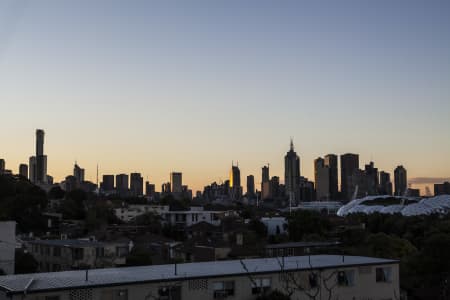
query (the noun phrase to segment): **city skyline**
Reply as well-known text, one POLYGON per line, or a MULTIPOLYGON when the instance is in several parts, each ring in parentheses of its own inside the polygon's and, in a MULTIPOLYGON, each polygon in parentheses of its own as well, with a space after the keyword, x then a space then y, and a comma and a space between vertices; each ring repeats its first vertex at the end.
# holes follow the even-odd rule
MULTIPOLYGON (((177 191, 179 194, 181 187, 181 177, 184 172, 176 172, 171 170, 167 179, 163 178, 159 181, 151 180, 149 176, 139 170, 137 170, 126 172, 119 172, 115 171, 107 173, 99 172, 98 165, 96 165, 95 174, 95 178, 85 176, 85 168, 81 168, 76 160, 73 166, 73 171, 63 175, 61 179, 56 178, 55 182, 62 182, 68 176, 73 176, 80 182, 84 181, 84 179, 95 183, 98 179, 99 188, 100 186, 102 176, 112 176, 117 178, 122 176, 129 177, 145 175, 145 181, 148 181, 154 185, 159 186, 168 182, 171 183, 174 181, 173 176, 177 175, 177 191)), ((330 153, 324 155, 325 160, 320 156, 313 160, 313 172, 312 177, 304 176, 314 182, 316 186, 315 187, 320 194, 317 184, 317 164, 320 160, 326 166, 331 166, 328 161, 332 158, 334 162, 333 165, 337 173, 333 176, 337 178, 338 182, 334 179, 334 186, 341 192, 343 192, 341 183, 343 174, 342 171, 342 158, 356 155, 356 162, 354 163, 352 168, 364 169, 363 166, 366 165, 366 172, 368 166, 373 166, 374 161, 372 160, 367 164, 359 160, 360 154, 354 154, 348 152, 340 154, 330 153), (340 157, 341 162, 338 164, 338 157, 340 157)), ((398 193, 400 195, 404 193, 405 189, 409 186, 420 189, 421 193, 424 195, 431 190, 434 183, 438 184, 450 180, 450 178, 444 177, 416 177, 412 178, 408 177, 407 181, 403 183, 402 191, 398 193), (430 188, 427 192, 426 188, 430 188)), ((204 185, 198 187, 187 184, 185 185, 194 191, 202 191, 204 187, 213 182, 216 182, 221 184, 228 180, 230 181, 230 188, 231 186, 231 180, 234 169, 238 170, 241 190, 242 194, 247 183, 242 182, 240 167, 237 161, 236 166, 232 160, 228 178, 227 176, 218 180, 204 178, 204 185)), ((36 129, 35 134, 35 141, 36 153, 43 153, 44 135, 45 133, 43 129, 36 129)), ((289 146, 289 150, 284 158, 283 172, 286 172, 287 163, 286 158, 291 154, 297 157, 301 162, 302 159, 300 155, 294 151, 295 147, 293 139, 291 136, 289 146)), ((386 173, 394 178, 395 173, 399 168, 403 168, 403 165, 397 165, 393 170, 377 168, 375 169, 379 178, 381 184, 382 178, 386 173)), ((0 157, 2 161, 2 169, 10 170, 15 174, 21 174, 24 166, 28 168, 27 164, 20 163, 18 166, 17 171, 7 165, 4 157, 0 157)), ((269 177, 269 164, 263 165, 259 183, 262 184, 264 181, 264 177, 269 177)), ((254 176, 258 172, 254 173, 242 174, 243 178, 250 176, 254 178, 259 178, 254 176)), ((53 182, 53 175, 46 170, 46 176, 51 176, 51 182, 53 182)), ((142 189, 144 186, 144 177, 140 177, 142 189)), ((127 185, 130 190, 133 190, 131 181, 127 185)), ((333 186, 333 179, 329 178, 331 186, 333 186)), ((299 162, 301 175, 302 164, 299 162)), ((393 187, 398 186, 392 181, 393 187)), ((262 186, 261 185, 259 191, 263 191, 262 186)), ((255 179, 253 179, 253 185, 255 185, 255 179)), ((118 183, 119 189, 122 183, 118 183)), ((280 174, 275 174, 278 178, 280 174)), ((284 184, 283 180, 279 183, 284 184)), ((350 198, 351 198, 351 195, 346 195, 350 198)), ((129 182, 127 178, 125 182, 129 182)))
POLYGON ((255 175, 255 186, 260 187, 260 169, 270 162, 270 172, 284 180, 284 155, 288 149, 289 137, 294 137, 297 152, 301 158, 301 174, 312 180, 314 176, 314 159, 329 154, 359 153, 361 167, 373 160, 378 168, 392 174, 395 166, 402 165, 408 169, 408 178, 422 178, 425 183, 438 176, 437 184, 450 177, 450 142, 448 138, 450 105, 450 21, 448 14, 450 3, 439 0, 424 6, 420 1, 410 1, 361 3, 357 1, 330 2, 326 5, 293 1, 275 5, 267 1, 216 3, 149 3, 142 1, 124 4, 119 1, 76 3, 71 1, 37 2, 16 0, 0 3, 0 99, 7 110, 0 119, 0 156, 14 172, 35 152, 34 129, 43 127, 46 132, 45 153, 48 157, 48 173, 60 181, 71 172, 75 160, 86 170, 86 179, 95 182, 97 163, 101 174, 141 173, 145 180, 158 183, 169 181, 169 173, 177 169, 183 173, 183 181, 197 191, 213 181, 225 181, 232 161, 240 161, 241 176, 255 175))

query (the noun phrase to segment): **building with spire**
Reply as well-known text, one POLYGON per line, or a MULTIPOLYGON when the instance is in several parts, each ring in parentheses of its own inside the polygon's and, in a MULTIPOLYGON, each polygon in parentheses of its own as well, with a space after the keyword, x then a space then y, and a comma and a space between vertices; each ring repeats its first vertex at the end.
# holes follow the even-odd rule
POLYGON ((299 194, 300 172, 300 158, 294 150, 293 140, 291 138, 290 145, 290 149, 285 156, 285 186, 286 194, 289 198, 292 205, 299 200, 299 194))
POLYGON ((231 200, 238 200, 241 198, 242 194, 242 190, 240 174, 240 170, 237 164, 235 167, 233 163, 230 172, 230 181, 229 179, 230 194, 231 200))

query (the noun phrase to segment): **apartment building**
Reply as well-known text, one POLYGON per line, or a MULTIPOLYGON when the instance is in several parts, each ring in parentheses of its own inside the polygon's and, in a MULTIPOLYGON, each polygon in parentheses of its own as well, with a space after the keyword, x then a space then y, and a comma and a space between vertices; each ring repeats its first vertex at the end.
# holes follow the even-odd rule
POLYGON ((129 252, 129 246, 128 242, 119 242, 109 243, 87 240, 72 240, 63 239, 59 240, 37 240, 29 241, 27 247, 30 252, 39 264, 39 272, 52 272, 88 268, 99 268, 120 266, 126 264, 126 256, 129 252))
POLYGON ((397 299, 399 295, 399 261, 366 257, 325 255, 277 258, 253 259, 227 261, 221 261, 122 268, 19 275, 0 276, 0 299, 61 300, 108 300, 153 299, 165 300, 212 299, 247 300, 255 299, 258 295, 275 290, 291 294, 292 299, 307 298, 305 293, 315 295, 315 299, 367 299, 380 300, 397 299))

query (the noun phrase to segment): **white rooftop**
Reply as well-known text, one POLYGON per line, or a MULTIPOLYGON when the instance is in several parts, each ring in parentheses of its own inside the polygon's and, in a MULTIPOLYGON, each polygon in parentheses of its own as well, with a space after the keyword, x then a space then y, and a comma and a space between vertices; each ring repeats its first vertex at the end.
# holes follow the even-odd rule
MULTIPOLYGON (((27 293, 57 290, 99 287, 104 286, 137 284, 142 283, 201 278, 220 277, 246 274, 240 260, 231 260, 227 261, 219 261, 177 264, 177 274, 175 274, 175 264, 137 267, 102 269, 88 270, 88 278, 86 282, 86 271, 72 271, 0 276, 0 289, 12 294, 23 293, 26 289, 27 293)), ((312 269, 322 269, 366 265, 398 264, 396 260, 367 257, 332 255, 316 255, 309 256, 284 257, 285 270, 297 270, 312 269)), ((280 271, 281 258, 262 258, 260 259, 250 259, 242 260, 251 274, 265 273, 274 273, 280 271)))

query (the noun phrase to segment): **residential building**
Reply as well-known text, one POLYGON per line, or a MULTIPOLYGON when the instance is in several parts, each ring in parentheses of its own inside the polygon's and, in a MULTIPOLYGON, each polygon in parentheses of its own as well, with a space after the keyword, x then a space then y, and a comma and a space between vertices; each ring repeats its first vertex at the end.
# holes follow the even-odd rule
POLYGON ((351 200, 352 196, 352 191, 348 189, 351 185, 350 182, 355 170, 359 170, 359 154, 354 154, 348 153, 340 156, 341 180, 341 192, 343 200, 351 200))
POLYGON ((2 221, 0 224, 0 269, 6 274, 14 274, 15 268, 15 260, 16 238, 16 222, 12 221, 2 221))
POLYGON ((400 293, 399 280, 399 261, 395 260, 366 257, 334 255, 313 255, 276 258, 267 258, 204 262, 111 269, 83 270, 70 272, 17 275, 0 277, 0 300, 13 299, 23 299, 25 294, 28 299, 64 300, 68 299, 117 300, 140 299, 180 300, 195 299, 201 300, 230 298, 236 300, 245 300, 254 299, 260 294, 276 290, 286 294, 292 289, 291 299, 303 298, 305 291, 318 295, 315 299, 396 299, 400 293))
POLYGON ((287 233, 287 221, 285 217, 264 217, 259 220, 266 226, 267 230, 267 234, 270 235, 278 235, 287 233))
POLYGON ((286 194, 290 200, 291 203, 295 203, 300 200, 299 189, 298 187, 300 182, 300 158, 294 150, 294 146, 292 138, 290 144, 290 149, 285 156, 285 186, 286 194))
POLYGON ((340 246, 340 242, 332 241, 327 242, 293 242, 274 244, 270 244, 265 246, 265 250, 264 257, 280 257, 299 256, 315 254, 320 253, 341 252, 340 246))
POLYGON ((39 264, 39 272, 52 272, 90 268, 100 268, 122 266, 126 264, 126 257, 131 249, 128 241, 124 242, 101 242, 93 240, 72 240, 62 239, 60 240, 34 240, 27 243, 28 250, 33 256, 39 264))
POLYGON ((395 196, 404 196, 407 190, 407 172, 405 168, 401 165, 394 170, 395 191, 395 196))

